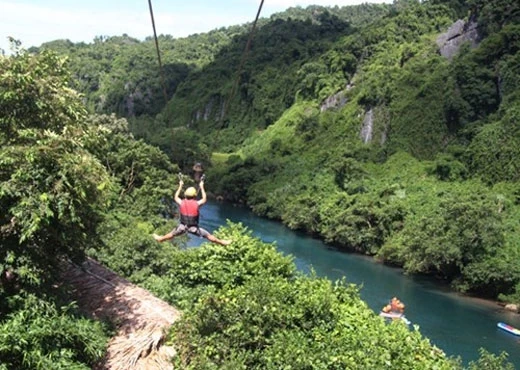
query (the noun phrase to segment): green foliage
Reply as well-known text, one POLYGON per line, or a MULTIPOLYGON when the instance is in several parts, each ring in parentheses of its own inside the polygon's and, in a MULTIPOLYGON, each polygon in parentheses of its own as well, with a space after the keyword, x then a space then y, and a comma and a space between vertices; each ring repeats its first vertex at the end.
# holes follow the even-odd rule
MULTIPOLYGON (((0 216, 1 274, 13 271, 36 286, 59 256, 81 258, 86 251, 120 273, 187 311, 173 334, 179 346, 179 368, 403 368, 459 368, 414 331, 380 322, 362 303, 355 287, 296 274, 295 266, 236 224, 216 232, 235 241, 230 247, 210 245, 182 251, 175 245, 155 243, 150 235, 154 230, 168 231, 175 216, 170 198, 176 184, 175 173, 188 171, 195 161, 207 162, 215 149, 221 152, 208 174, 217 193, 232 201, 247 203, 254 211, 319 236, 345 250, 355 250, 403 267, 410 273, 429 273, 451 282, 459 290, 518 302, 520 275, 520 200, 518 158, 518 5, 510 0, 460 2, 456 0, 427 1, 404 0, 382 6, 296 8, 261 21, 242 71, 238 70, 248 35, 247 24, 176 40, 164 35, 160 40, 167 79, 160 78, 152 40, 138 41, 129 37, 97 38, 91 46, 60 40, 43 46, 68 55, 77 84, 91 112, 117 112, 131 117, 130 130, 157 148, 133 139, 126 121, 112 116, 87 116, 78 95, 71 89, 65 59, 45 50, 35 57, 24 52, 0 60, 0 179, 0 205, 5 212, 0 216), (483 31, 478 48, 463 47, 452 61, 442 59, 433 40, 470 6, 483 31), (372 137, 359 139, 369 111, 372 117, 372 137), (172 98, 163 111, 162 82, 172 98), (160 149, 178 164, 172 166, 160 149)), ((505 356, 484 353, 472 368, 509 368, 505 356)), ((8 287, 1 286, 2 297, 9 297, 8 287)))
POLYGON ((291 368, 304 369, 357 368, 361 369, 388 366, 406 369, 426 368, 453 369, 459 368, 457 362, 446 358, 442 352, 434 347, 416 331, 410 331, 403 325, 396 323, 389 325, 379 318, 360 300, 357 288, 342 281, 334 284, 325 279, 295 274, 294 266, 275 252, 272 247, 248 236, 236 225, 231 225, 232 235, 226 230, 225 236, 233 238, 234 243, 227 247, 204 246, 197 250, 179 252, 168 286, 172 293, 179 292, 179 284, 191 291, 193 303, 180 320, 174 324, 171 340, 175 342, 179 350, 175 366, 188 369, 216 368, 223 369, 270 369, 291 368))
POLYGON ((405 149, 419 158, 430 159, 438 152, 444 148, 451 131, 455 131, 457 127, 455 122, 447 122, 445 106, 450 103, 445 102, 447 95, 444 90, 446 83, 446 63, 440 56, 435 57, 436 50, 431 48, 427 51, 421 52, 421 57, 414 58, 407 62, 396 81, 389 106, 390 112, 391 131, 387 145, 393 150, 401 150, 405 149))
POLYGON ((18 136, 27 129, 49 130, 59 135, 68 124, 77 124, 79 120, 85 116, 85 110, 77 93, 69 88, 70 75, 66 67, 66 58, 58 56, 51 52, 43 52, 37 58, 21 50, 12 57, 0 56, 0 141, 2 145, 18 141, 18 136))
POLYGON ((176 162, 183 172, 189 172, 194 164, 198 162, 209 164, 210 148, 204 143, 205 139, 196 131, 190 130, 185 127, 179 127, 172 130, 167 127, 168 123, 164 121, 164 117, 160 115, 153 119, 147 116, 143 116, 135 118, 130 118, 128 124, 130 130, 137 139, 141 139, 147 143, 157 147, 169 157, 171 161, 176 162))
POLYGON ((0 217, 0 228, 1 260, 6 262, 1 270, 12 270, 26 283, 37 284, 55 276, 59 270, 56 266, 62 258, 81 259, 85 249, 97 242, 95 228, 99 219, 99 211, 103 204, 102 186, 110 181, 107 173, 97 160, 83 147, 88 130, 83 122, 85 112, 78 95, 67 86, 68 74, 63 65, 63 61, 52 53, 44 53, 33 57, 23 51, 13 56, 0 58, 1 87, 0 102, 2 112, 0 136, 3 144, 0 148, 0 204, 3 211, 0 217))
POLYGON ((228 221, 228 227, 224 230, 217 230, 214 234, 219 237, 233 240, 232 246, 224 247, 212 244, 206 244, 199 248, 175 251, 174 255, 168 261, 169 270, 167 274, 149 280, 146 285, 149 289, 170 302, 183 309, 191 310, 194 303, 203 291, 212 291, 239 286, 252 279, 260 276, 267 279, 271 276, 281 276, 289 278, 296 274, 296 269, 290 257, 283 256, 277 252, 275 246, 266 244, 251 236, 251 232, 240 224, 232 224, 228 221))
POLYGON ((237 32, 236 27, 216 30, 206 34, 201 34, 178 39, 162 35, 158 38, 163 69, 159 69, 154 39, 149 38, 141 42, 127 35, 108 37, 97 37, 92 44, 81 43, 75 44, 67 40, 59 40, 43 44, 37 51, 50 50, 69 56, 71 70, 75 78, 75 88, 86 96, 87 106, 91 113, 107 114, 112 113, 127 117, 158 114, 165 103, 164 91, 169 99, 175 92, 180 82, 186 78, 189 72, 209 63, 218 50, 229 43, 229 39, 237 32))
MULTIPOLYGON (((216 187, 216 191, 227 199, 238 203, 246 200, 251 186, 267 176, 278 168, 278 164, 266 158, 256 159, 250 157, 243 161, 240 160, 228 168, 225 174, 220 175, 218 180, 221 185, 216 187)), ((216 177, 214 174, 212 178, 216 177)))
POLYGON ((125 209, 128 214, 151 217, 172 212, 171 207, 166 201, 172 198, 173 191, 177 183, 178 166, 171 163, 166 155, 157 148, 145 143, 141 140, 135 140, 129 130, 126 119, 117 119, 114 115, 110 116, 101 115, 88 118, 88 123, 95 133, 89 140, 87 145, 88 150, 95 155, 106 168, 117 186, 112 192, 112 208, 125 209))
POLYGON ((87 249, 97 245, 100 240, 96 232, 107 199, 105 191, 111 183, 108 173, 100 163, 85 147, 97 136, 85 123, 85 109, 78 94, 69 88, 70 76, 64 59, 48 51, 34 56, 19 49, 12 57, 0 57, 0 188, 0 258, 2 262, 0 266, 0 347, 1 369, 89 369, 103 356, 107 339, 101 325, 81 317, 74 305, 66 303, 67 295, 56 289, 64 261, 71 259, 77 262, 82 260, 87 249))
POLYGON ((482 294, 490 288, 510 284, 507 271, 509 266, 496 263, 502 255, 500 251, 504 243, 504 232, 502 219, 496 198, 479 189, 478 184, 468 184, 464 186, 452 186, 448 189, 440 189, 414 206, 413 211, 407 216, 403 230, 392 237, 378 253, 384 258, 396 258, 403 262, 406 271, 427 273, 433 271, 450 281, 456 278, 469 283, 469 287, 478 291, 482 294))
POLYGON ((465 165, 460 161, 456 159, 453 155, 447 154, 441 154, 436 157, 431 166, 428 170, 428 173, 435 176, 440 180, 445 181, 453 181, 462 180, 466 179, 468 175, 468 171, 465 165))
POLYGON ((503 293, 499 294, 498 299, 504 302, 509 303, 516 303, 520 302, 520 283, 518 283, 514 288, 513 290, 512 288, 513 293, 509 294, 505 294, 503 293))
POLYGON ((475 12, 478 17, 478 23, 482 28, 482 32, 484 36, 500 31, 501 28, 509 24, 519 23, 520 19, 520 6, 516 1, 500 0, 492 0, 488 1, 484 0, 472 0, 468 2, 475 10, 475 12))
POLYGON ((64 255, 78 260, 86 248, 96 243, 95 227, 99 219, 99 200, 101 193, 98 185, 109 180, 106 173, 98 161, 82 148, 75 137, 67 135, 61 136, 46 132, 37 141, 32 138, 22 145, 2 147, 1 151, 0 171, 2 182, 0 193, 0 203, 4 212, 1 218, 2 228, 1 241, 3 246, 1 254, 4 260, 11 255, 9 265, 16 270, 20 270, 21 275, 28 280, 38 280, 38 274, 54 273, 48 266, 54 266, 64 255))
MULTIPOLYGON (((499 97, 497 93, 496 79, 496 75, 492 67, 487 64, 483 64, 476 60, 475 54, 463 49, 459 57, 455 59, 452 65, 457 91, 466 104, 465 121, 473 121, 482 118, 497 110, 499 102, 499 97)), ((480 48, 485 47, 484 43, 480 48)))
MULTIPOLYGON (((156 242, 151 236, 159 224, 162 230, 166 227, 166 222, 157 216, 146 219, 142 216, 126 213, 124 206, 112 211, 106 216, 102 225, 98 228, 103 244, 94 249, 89 250, 89 254, 118 274, 130 279, 137 284, 145 280, 151 275, 164 276, 169 269, 171 261, 175 256, 175 248, 167 247, 156 242)), ((175 243, 182 243, 183 238, 179 238, 175 243)), ((165 233, 171 231, 165 229, 165 233)))
POLYGON ((500 69, 500 81, 499 88, 503 98, 503 102, 507 105, 519 100, 518 99, 520 92, 517 88, 520 82, 520 52, 513 55, 508 55, 501 59, 497 67, 500 69))
MULTIPOLYGON (((205 134, 218 129, 220 134, 211 138, 211 147, 233 148, 258 128, 262 129, 270 125, 280 117, 282 113, 294 103, 297 90, 308 85, 307 89, 315 90, 312 85, 316 83, 311 76, 307 77, 307 72, 311 67, 300 69, 305 61, 320 55, 339 34, 351 32, 349 26, 343 20, 328 12, 322 12, 314 23, 309 20, 277 19, 260 26, 255 35, 255 39, 247 55, 247 62, 238 70, 247 40, 248 34, 235 38, 230 46, 222 50, 215 58, 214 62, 186 80, 166 108, 166 114, 172 117, 172 123, 176 126, 190 125, 205 134), (296 83, 299 79, 305 80, 302 84, 296 83), (235 83, 237 85, 236 92, 232 94, 235 83)), ((323 75, 327 73, 327 68, 319 66, 319 74, 323 75)), ((346 80, 342 77, 337 77, 341 84, 346 80)), ((330 80, 327 86, 333 86, 330 80)), ((326 87, 315 87, 320 90, 326 87)))
POLYGON ((179 167, 171 163, 166 155, 157 148, 134 139, 128 128, 127 119, 117 119, 114 115, 90 116, 88 123, 96 135, 88 138, 87 147, 106 167, 113 181, 107 190, 109 199, 102 223, 96 228, 102 244, 89 249, 88 253, 118 273, 139 283, 150 274, 162 275, 166 271, 171 255, 171 249, 162 248, 150 235, 158 228, 164 228, 176 214, 177 210, 173 202, 172 197, 178 182, 177 175, 179 167))
POLYGON ((343 281, 335 283, 313 276, 304 276, 298 273, 290 257, 282 256, 273 245, 263 243, 241 225, 228 223, 228 227, 217 230, 218 237, 232 238, 233 244, 224 247, 208 243, 196 249, 173 250, 168 271, 159 276, 152 273, 142 284, 164 299, 184 309, 183 317, 174 324, 170 340, 175 343, 178 353, 174 360, 176 367, 190 369, 214 368, 225 369, 276 369, 288 367, 325 369, 332 368, 378 368, 384 366, 415 369, 419 363, 423 368, 458 369, 459 363, 447 357, 421 336, 418 330, 412 331, 399 323, 388 325, 374 314, 359 298, 358 288, 343 281))
POLYGON ((471 172, 480 177, 485 181, 492 184, 503 181, 509 181, 514 182, 520 180, 520 169, 518 159, 520 156, 520 131, 518 123, 520 118, 520 104, 517 103, 507 108, 502 119, 496 122, 484 126, 479 130, 474 139, 468 147, 466 155, 471 172))
POLYGON ((389 14, 391 6, 387 4, 380 4, 364 3, 357 6, 345 6, 341 7, 337 6, 331 7, 327 7, 315 5, 311 5, 305 8, 298 6, 289 8, 282 12, 273 14, 270 19, 280 19, 287 20, 289 19, 302 21, 323 22, 327 21, 331 14, 341 19, 346 21, 350 24, 357 27, 369 24, 389 14))
POLYGON ((324 53, 308 59, 299 68, 297 101, 266 129, 249 137, 240 149, 240 157, 213 170, 220 180, 219 191, 225 198, 246 203, 258 214, 281 220, 290 227, 313 233, 342 248, 378 256, 387 262, 403 266, 408 272, 428 273, 450 281, 457 289, 492 297, 501 293, 512 295, 518 282, 519 265, 514 261, 519 252, 515 229, 519 203, 514 192, 493 190, 486 185, 516 181, 518 156, 516 139, 517 55, 517 25, 512 21, 495 33, 487 35, 477 48, 463 47, 451 62, 441 57, 433 40, 451 23, 454 12, 446 4, 453 5, 459 13, 464 4, 456 1, 420 2, 408 1, 395 4, 388 16, 337 39, 324 53), (359 138, 361 126, 365 124, 370 111, 372 136, 365 145, 359 138), (401 151, 410 153, 421 161, 405 155, 401 151))
POLYGON ((464 0, 429 0, 430 3, 435 4, 444 4, 446 5, 455 12, 457 17, 460 19, 464 18, 467 14, 469 9, 469 6, 468 1, 464 0))
MULTIPOLYGON (((224 189, 232 190, 244 186, 248 202, 256 213, 281 220, 291 228, 304 230, 319 235, 329 242, 343 248, 377 256, 390 263, 404 266, 408 272, 430 273, 452 282, 457 289, 496 298, 499 293, 511 292, 519 278, 519 267, 514 258, 518 251, 518 244, 513 242, 515 225, 508 226, 515 217, 514 193, 493 190, 478 182, 464 182, 470 176, 463 157, 464 149, 456 146, 447 147, 451 154, 439 155, 434 162, 420 162, 403 153, 394 154, 383 166, 363 162, 367 152, 348 140, 342 144, 352 149, 334 150, 331 143, 346 133, 345 127, 324 121, 319 123, 315 137, 304 147, 297 138, 291 140, 292 129, 308 118, 296 112, 305 112, 305 103, 290 110, 275 124, 250 141, 241 153, 251 156, 233 162, 222 176, 224 189), (258 164, 267 162, 281 164, 261 173, 258 164), (318 149, 313 145, 322 140, 324 144, 318 149), (274 181, 269 172, 278 171, 274 181), (287 147, 282 151, 279 147, 282 143, 287 147), (329 132, 322 131, 326 126, 329 132)), ((352 119, 347 108, 343 113, 344 119, 352 119)))
POLYGON ((513 364, 507 362, 508 355, 506 353, 502 353, 498 355, 492 354, 482 349, 480 351, 480 358, 476 361, 472 361, 469 365, 468 370, 477 370, 481 369, 498 370, 514 370, 513 364))
POLYGON ((518 33, 518 25, 507 25, 498 32, 488 36, 474 49, 470 49, 468 45, 462 47, 450 66, 449 87, 445 105, 446 116, 450 129, 457 128, 461 137, 465 140, 471 140, 482 124, 489 123, 496 120, 493 114, 508 107, 509 103, 513 103, 518 93, 515 70, 516 72, 519 46, 518 33))
POLYGON ((102 324, 82 318, 78 315, 76 307, 72 305, 58 307, 55 302, 37 297, 33 295, 22 295, 10 300, 11 313, 3 316, 0 322, 0 369, 38 370, 55 369, 85 369, 89 369, 102 358, 108 338, 105 333, 102 324))

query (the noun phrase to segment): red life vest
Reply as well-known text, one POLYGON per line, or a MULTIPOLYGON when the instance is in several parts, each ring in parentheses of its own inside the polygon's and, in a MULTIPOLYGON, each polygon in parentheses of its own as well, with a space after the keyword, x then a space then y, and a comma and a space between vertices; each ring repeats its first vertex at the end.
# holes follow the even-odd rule
POLYGON ((181 202, 180 209, 180 222, 187 226, 198 226, 199 218, 199 207, 197 199, 185 199, 181 202))

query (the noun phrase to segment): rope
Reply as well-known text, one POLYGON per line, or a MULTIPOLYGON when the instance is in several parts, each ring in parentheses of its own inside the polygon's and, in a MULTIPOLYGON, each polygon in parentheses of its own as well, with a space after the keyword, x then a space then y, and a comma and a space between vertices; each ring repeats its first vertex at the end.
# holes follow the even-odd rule
POLYGON ((244 52, 241 59, 234 84, 231 90, 228 98, 224 106, 221 116, 215 139, 213 142, 216 143, 220 130, 223 126, 223 122, 228 110, 231 101, 234 97, 240 80, 240 76, 242 72, 243 67, 247 58, 248 53, 250 49, 250 45, 255 31, 257 22, 261 12, 263 6, 264 0, 261 0, 257 13, 250 32, 247 43, 245 47, 244 52))
POLYGON ((78 269, 95 278, 102 282, 115 288, 117 286, 116 285, 102 277, 92 272, 85 267, 79 265, 74 262, 69 258, 68 257, 66 262, 67 262, 71 265, 72 265, 78 269))
POLYGON ((154 34, 155 44, 157 55, 159 66, 161 76, 161 80, 164 98, 165 100, 165 105, 166 103, 167 105, 168 101, 165 84, 165 79, 162 64, 160 55, 159 46, 156 30, 153 12, 152 4, 151 0, 148 0, 151 19, 154 34))

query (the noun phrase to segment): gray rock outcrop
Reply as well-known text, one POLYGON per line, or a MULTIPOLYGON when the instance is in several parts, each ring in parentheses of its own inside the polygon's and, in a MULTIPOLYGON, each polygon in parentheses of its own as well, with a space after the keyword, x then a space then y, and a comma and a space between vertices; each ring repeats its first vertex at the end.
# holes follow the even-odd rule
POLYGON ((469 42, 472 48, 478 46, 480 40, 478 30, 478 26, 476 21, 471 19, 467 22, 459 19, 444 33, 437 37, 436 43, 439 47, 440 54, 446 58, 451 60, 458 52, 462 43, 469 42))

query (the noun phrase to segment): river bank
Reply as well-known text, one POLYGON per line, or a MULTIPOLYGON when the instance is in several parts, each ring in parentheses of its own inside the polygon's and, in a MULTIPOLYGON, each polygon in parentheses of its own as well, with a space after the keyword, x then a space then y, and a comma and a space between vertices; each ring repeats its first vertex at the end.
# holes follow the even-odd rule
MULTIPOLYGON (((442 284, 444 283, 433 276, 427 276, 441 286, 445 286, 451 293, 475 303, 481 304, 485 306, 492 307, 496 309, 501 309, 505 312, 513 313, 520 316, 520 303, 511 303, 500 301, 496 299, 491 299, 463 293, 457 291, 447 284, 442 284)), ((315 239, 331 248, 336 250, 341 253, 353 254, 365 258, 365 257, 371 259, 374 263, 379 263, 389 268, 396 268, 402 271, 402 267, 389 264, 387 262, 368 255, 351 250, 345 250, 345 247, 340 245, 329 245, 318 235, 311 234, 303 230, 291 231, 301 233, 308 237, 315 239)), ((213 200, 219 204, 234 207, 243 208, 249 212, 255 213, 243 204, 234 204, 226 202, 222 197, 216 197, 212 196, 213 200)), ((278 223, 289 230, 285 224, 280 220, 270 219, 255 215, 255 216, 270 222, 278 223)))
MULTIPOLYGON (((495 299, 485 298, 473 295, 469 295, 464 293, 459 292, 448 285, 450 284, 444 284, 440 281, 436 279, 432 276, 425 275, 426 277, 431 279, 449 293, 455 295, 461 299, 465 299, 470 302, 491 308, 499 309, 505 312, 509 312, 520 316, 520 304, 508 303, 495 299)), ((395 268, 403 271, 401 267, 397 266, 387 265, 384 261, 376 259, 372 256, 367 256, 362 254, 357 254, 363 257, 365 257, 383 265, 390 268, 395 268)), ((338 249, 339 252, 346 253, 351 253, 356 254, 358 253, 352 252, 345 252, 340 249, 338 249)))
MULTIPOLYGON (((344 280, 359 287, 361 299, 377 314, 390 298, 397 295, 406 305, 406 316, 412 323, 412 327, 416 327, 434 344, 450 356, 460 356, 464 365, 479 358, 481 347, 494 354, 505 352, 510 353, 509 360, 520 370, 520 350, 518 338, 497 328, 497 322, 504 322, 515 327, 520 327, 520 315, 505 310, 503 305, 495 301, 464 295, 456 292, 446 284, 442 285, 431 277, 404 274, 402 269, 385 265, 370 256, 341 251, 306 233, 289 229, 279 222, 259 217, 253 213, 246 207, 210 201, 201 210, 201 225, 209 230, 215 230, 222 226, 226 226, 228 220, 234 223, 241 223, 251 231, 252 235, 267 243, 274 243, 280 252, 291 256, 297 268, 304 273, 314 273, 331 281, 344 280)), ((188 247, 195 247, 205 242, 203 238, 191 237, 188 247)))

